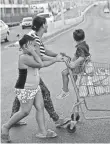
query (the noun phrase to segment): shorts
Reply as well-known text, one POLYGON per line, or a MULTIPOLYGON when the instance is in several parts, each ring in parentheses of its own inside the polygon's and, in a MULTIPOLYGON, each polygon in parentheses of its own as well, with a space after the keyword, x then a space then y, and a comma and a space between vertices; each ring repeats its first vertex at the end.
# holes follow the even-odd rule
POLYGON ((82 65, 78 65, 80 66, 77 66, 73 69, 72 70, 73 75, 77 75, 84 71, 84 66, 82 65))
POLYGON ((40 86, 38 85, 39 86, 35 89, 17 89, 19 88, 15 89, 16 96, 19 100, 20 101, 23 103, 26 103, 30 100, 35 98, 35 96, 38 92, 39 90, 40 92, 40 86))

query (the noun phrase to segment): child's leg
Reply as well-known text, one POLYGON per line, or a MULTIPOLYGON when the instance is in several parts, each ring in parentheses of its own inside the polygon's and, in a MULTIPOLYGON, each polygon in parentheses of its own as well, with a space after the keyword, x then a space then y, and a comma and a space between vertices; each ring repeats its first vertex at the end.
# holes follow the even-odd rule
POLYGON ((39 90, 35 97, 34 104, 34 105, 36 109, 36 118, 39 128, 40 133, 44 134, 45 136, 46 132, 45 123, 44 111, 44 107, 43 98, 41 92, 41 90, 39 90))
POLYGON ((19 121, 25 117, 29 114, 33 104, 34 99, 30 99, 32 100, 29 100, 25 103, 22 102, 22 100, 20 100, 20 110, 13 115, 9 120, 7 123, 2 126, 2 136, 6 138, 8 141, 9 135, 9 131, 12 126, 19 121))
POLYGON ((69 79, 68 75, 69 75, 68 69, 64 69, 66 70, 62 71, 62 75, 63 83, 63 90, 64 92, 68 92, 69 91, 68 88, 69 79))
POLYGON ((68 78, 69 73, 68 69, 66 69, 63 71, 62 72, 63 86, 61 93, 56 97, 59 99, 61 99, 66 97, 69 96, 69 88, 68 90, 69 77, 68 78))

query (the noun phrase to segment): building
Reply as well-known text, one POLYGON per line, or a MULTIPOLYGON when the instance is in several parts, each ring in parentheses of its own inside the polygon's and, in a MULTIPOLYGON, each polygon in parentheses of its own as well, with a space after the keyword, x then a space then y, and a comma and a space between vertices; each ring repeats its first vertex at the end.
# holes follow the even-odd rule
POLYGON ((29 4, 28 0, 0 0, 0 4, 1 16, 7 16, 14 15, 12 16, 18 15, 23 13, 27 13, 29 10, 29 4))
POLYGON ((27 16, 27 15, 29 12, 30 1, 28 0, 0 0, 0 5, 1 19, 5 21, 6 22, 13 22, 21 20, 19 17, 22 16, 27 16), (16 18, 13 18, 14 17, 16 18))

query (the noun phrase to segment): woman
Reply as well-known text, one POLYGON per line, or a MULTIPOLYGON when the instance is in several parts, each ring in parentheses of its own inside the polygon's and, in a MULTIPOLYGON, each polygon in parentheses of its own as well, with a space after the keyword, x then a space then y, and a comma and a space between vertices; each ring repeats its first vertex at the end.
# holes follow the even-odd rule
MULTIPOLYGON (((46 61, 44 60, 48 61, 52 59, 49 59, 57 56, 57 54, 51 51, 46 49, 42 41, 42 38, 43 34, 47 32, 48 25, 47 24, 46 19, 42 17, 36 16, 33 20, 32 27, 32 31, 27 35, 30 35, 34 37, 36 42, 35 46, 35 50, 41 60, 42 61, 46 61), (45 55, 50 57, 47 57, 49 58, 45 57, 45 55)), ((57 113, 55 112, 53 104, 50 96, 50 92, 42 80, 41 78, 40 81, 40 87, 41 89, 44 102, 44 105, 51 118, 52 118, 56 125, 56 126, 60 126, 63 125, 68 122, 68 119, 60 119, 57 113)), ((13 102, 12 112, 11 116, 19 110, 20 106, 19 102, 17 98, 15 98, 14 104, 13 102)), ((21 122, 21 123, 18 124, 26 124, 21 122)))
POLYGON ((33 106, 33 104, 36 110, 36 118, 38 125, 39 129, 39 133, 35 136, 41 138, 53 137, 56 137, 57 135, 54 131, 50 130, 46 130, 45 126, 44 111, 44 105, 42 96, 39 84, 40 78, 39 74, 39 70, 40 68, 49 66, 55 63, 55 62, 62 61, 61 55, 54 58, 50 61, 46 61, 42 63, 42 66, 40 63, 36 62, 33 56, 34 51, 35 52, 33 49, 29 49, 28 44, 29 46, 29 41, 34 41, 34 38, 28 36, 27 38, 26 34, 19 42, 20 46, 22 49, 23 53, 19 56, 18 67, 19 73, 19 77, 15 86, 16 97, 17 97, 20 102, 20 110, 13 115, 9 120, 7 123, 2 126, 2 133, 1 138, 6 141, 4 142, 10 142, 9 131, 14 124, 18 122, 29 114, 33 106))

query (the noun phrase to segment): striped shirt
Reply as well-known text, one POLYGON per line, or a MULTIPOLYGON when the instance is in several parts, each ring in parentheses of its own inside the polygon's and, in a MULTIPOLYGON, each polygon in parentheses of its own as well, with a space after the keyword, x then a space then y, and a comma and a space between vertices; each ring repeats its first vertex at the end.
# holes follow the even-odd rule
POLYGON ((35 38, 36 43, 39 45, 40 49, 40 54, 41 56, 45 55, 45 47, 42 41, 38 35, 33 31, 32 31, 27 34, 35 38))

